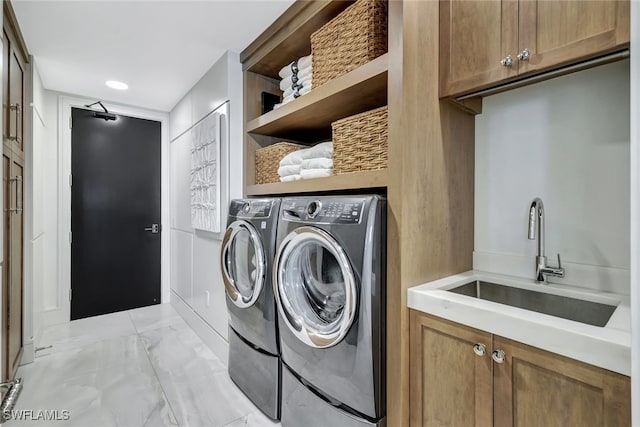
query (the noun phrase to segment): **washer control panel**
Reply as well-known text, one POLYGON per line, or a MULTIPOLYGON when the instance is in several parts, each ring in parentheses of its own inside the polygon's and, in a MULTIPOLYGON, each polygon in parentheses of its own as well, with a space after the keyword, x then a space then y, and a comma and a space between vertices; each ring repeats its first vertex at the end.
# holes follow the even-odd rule
POLYGON ((341 198, 337 199, 291 199, 283 201, 282 208, 283 218, 288 220, 330 224, 359 224, 361 220, 365 203, 362 199, 356 198, 341 198))
POLYGON ((241 218, 266 218, 270 217, 273 204, 273 202, 269 200, 233 200, 230 205, 229 210, 229 215, 241 218))

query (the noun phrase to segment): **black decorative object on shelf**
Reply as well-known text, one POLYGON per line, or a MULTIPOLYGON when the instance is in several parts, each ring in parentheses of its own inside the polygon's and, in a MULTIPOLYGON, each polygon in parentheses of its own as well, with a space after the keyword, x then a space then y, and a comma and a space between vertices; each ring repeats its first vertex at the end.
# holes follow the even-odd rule
POLYGON ((278 95, 266 92, 261 92, 261 114, 264 114, 268 112, 273 110, 275 105, 281 102, 281 97, 278 95))

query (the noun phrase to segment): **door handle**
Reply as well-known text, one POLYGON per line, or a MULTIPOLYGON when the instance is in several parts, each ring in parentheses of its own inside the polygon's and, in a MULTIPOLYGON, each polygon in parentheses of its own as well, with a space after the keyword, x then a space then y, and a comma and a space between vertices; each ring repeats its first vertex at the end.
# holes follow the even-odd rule
POLYGON ((151 227, 146 228, 143 230, 148 231, 149 231, 153 234, 158 234, 160 231, 160 225, 158 224, 152 224, 151 227))
POLYGON ((10 208, 8 212, 17 213, 22 213, 23 209, 22 196, 22 185, 23 177, 18 175, 19 176, 14 176, 10 177, 10 182, 15 183, 15 201, 14 208, 10 208))
POLYGON ((10 111, 15 111, 16 113, 16 132, 15 136, 13 136, 9 135, 9 140, 19 142, 17 143, 21 144, 21 139, 18 135, 21 122, 20 118, 22 110, 20 104, 18 103, 14 103, 16 104, 10 104, 10 111))

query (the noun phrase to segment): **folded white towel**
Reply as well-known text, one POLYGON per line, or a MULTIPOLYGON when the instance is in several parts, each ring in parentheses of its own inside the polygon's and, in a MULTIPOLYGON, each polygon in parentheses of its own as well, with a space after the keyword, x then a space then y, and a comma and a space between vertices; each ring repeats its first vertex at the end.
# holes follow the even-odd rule
POLYGON ((299 96, 298 97, 303 95, 307 93, 311 90, 311 79, 304 81, 299 87, 295 88, 289 88, 285 90, 283 94, 283 98, 291 97, 292 96, 295 98, 294 94, 297 92, 299 96))
POLYGON ((283 98, 282 105, 286 104, 296 99, 293 95, 290 95, 290 96, 283 98))
POLYGON ((281 69, 278 74, 283 79, 292 75, 296 69, 298 71, 311 67, 312 63, 312 55, 309 55, 292 62, 281 69))
POLYGON ((306 69, 312 67, 312 60, 313 56, 311 55, 306 55, 308 56, 301 57, 298 61, 297 66, 299 71, 300 70, 306 69))
POLYGON ((288 182, 300 180, 302 179, 301 175, 288 175, 290 176, 280 177, 280 181, 283 182, 288 182))
POLYGON ((300 93, 299 93, 298 97, 294 96, 295 95, 290 95, 286 97, 282 100, 282 103, 285 104, 301 97, 303 95, 305 95, 310 92, 308 91, 300 93))
POLYGON ((313 158, 311 159, 306 159, 302 161, 301 168, 304 169, 331 169, 333 166, 333 162, 331 158, 313 158))
POLYGON ((280 85, 280 89, 284 91, 288 88, 292 87, 295 84, 300 84, 300 82, 311 79, 312 75, 312 68, 311 67, 301 70, 296 74, 294 79, 294 75, 289 76, 281 80, 280 85))
POLYGON ((309 170, 302 169, 300 173, 300 176, 304 179, 318 178, 331 176, 333 173, 332 169, 328 169, 325 168, 321 169, 307 169, 309 170))
POLYGON ((293 175, 300 175, 301 165, 299 164, 295 165, 288 165, 282 166, 278 169, 278 173, 280 177, 283 177, 293 175))
POLYGON ((332 158, 333 146, 332 140, 327 142, 324 142, 316 145, 310 148, 305 150, 302 154, 302 160, 308 159, 325 158, 332 158))
POLYGON ((307 149, 303 149, 305 150, 298 150, 290 153, 285 156, 279 163, 280 167, 286 166, 290 166, 295 165, 300 166, 302 162, 303 158, 301 153, 307 149))

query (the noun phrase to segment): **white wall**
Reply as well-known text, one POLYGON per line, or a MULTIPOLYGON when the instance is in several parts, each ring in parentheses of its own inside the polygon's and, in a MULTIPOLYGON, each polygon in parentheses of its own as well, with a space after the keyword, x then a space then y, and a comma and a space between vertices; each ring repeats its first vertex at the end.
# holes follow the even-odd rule
POLYGON ((631 86, 630 90, 631 96, 630 106, 631 127, 631 258, 631 299, 632 329, 632 425, 636 426, 640 425, 640 122, 640 48, 640 2, 631 1, 631 27, 632 31, 631 38, 631 86))
POLYGON ((219 262, 222 233, 211 233, 195 230, 191 227, 190 208, 190 168, 191 128, 216 108, 229 102, 216 112, 224 112, 229 121, 229 144, 221 147, 221 158, 229 160, 221 163, 222 195, 221 200, 223 205, 221 210, 222 230, 226 222, 226 210, 229 199, 242 196, 242 104, 241 67, 238 53, 227 52, 183 98, 170 113, 171 157, 171 276, 172 302, 178 310, 211 347, 222 360, 226 361, 228 348, 227 341, 227 315, 219 262))
POLYGON ((58 284, 58 216, 57 212, 58 178, 57 110, 57 95, 43 88, 39 73, 34 62, 34 88, 33 153, 33 207, 32 268, 34 339, 37 344, 44 326, 47 322, 46 314, 59 305, 58 284))
POLYGON ((32 63, 33 71, 33 101, 32 105, 33 123, 32 176, 32 198, 30 202, 32 217, 31 229, 27 233, 30 240, 31 249, 31 271, 30 282, 26 285, 32 287, 32 303, 33 335, 38 337, 42 324, 42 313, 44 309, 43 299, 44 259, 45 229, 45 207, 44 203, 45 193, 44 189, 45 181, 45 152, 47 144, 47 122, 45 118, 45 101, 46 93, 43 87, 40 75, 36 65, 32 63))
POLYGON ((486 98, 483 103, 483 113, 476 118, 475 225, 474 268, 525 277, 533 278, 537 242, 526 239, 528 207, 535 196, 543 198, 546 214, 546 254, 551 265, 557 264, 556 253, 560 253, 566 272, 565 280, 549 277, 549 281, 629 294, 630 243, 629 128, 629 61, 621 61, 486 98))
POLYGON ((34 224, 40 232, 39 236, 33 243, 33 300, 34 340, 37 345, 41 337, 44 327, 56 322, 51 316, 61 304, 61 293, 59 285, 58 250, 59 239, 58 222, 58 149, 57 132, 58 128, 57 117, 57 95, 42 88, 41 83, 34 74, 34 107, 38 114, 34 113, 34 166, 33 170, 34 178, 34 224))

